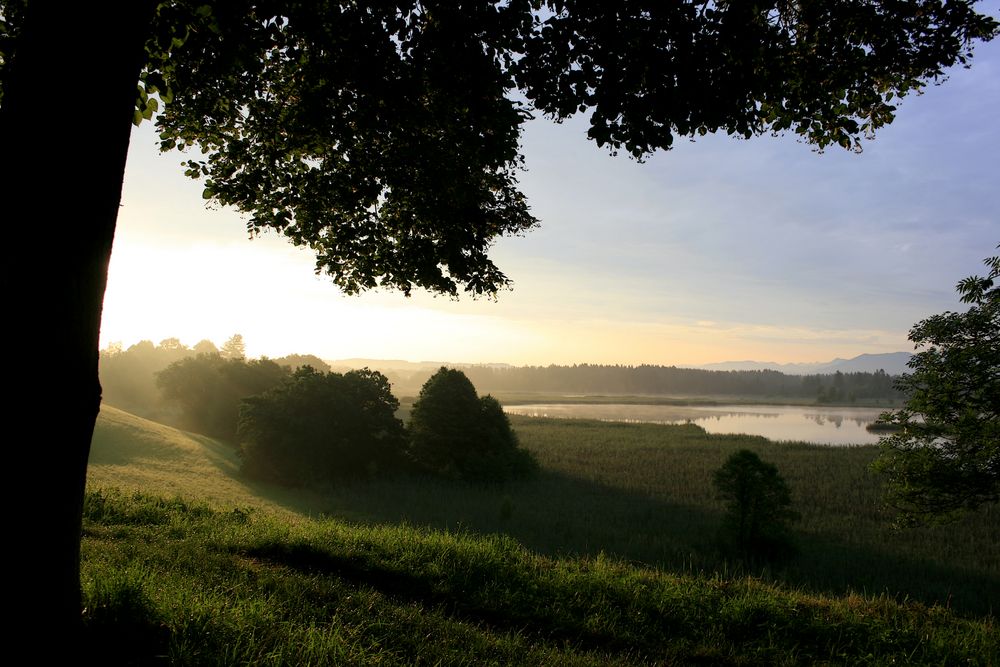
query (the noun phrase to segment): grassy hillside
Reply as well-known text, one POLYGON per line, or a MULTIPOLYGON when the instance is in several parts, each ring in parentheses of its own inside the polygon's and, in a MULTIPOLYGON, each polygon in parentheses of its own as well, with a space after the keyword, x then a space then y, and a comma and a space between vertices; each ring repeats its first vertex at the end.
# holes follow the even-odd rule
POLYGON ((105 491, 89 493, 85 513, 84 567, 86 636, 92 656, 103 664, 276 665, 632 665, 657 664, 765 665, 798 664, 884 664, 991 665, 1000 659, 1000 640, 991 621, 961 619, 946 609, 856 596, 828 598, 791 591, 743 578, 679 576, 604 559, 553 559, 535 555, 510 538, 426 531, 404 526, 359 527, 332 520, 287 523, 255 510, 220 511, 199 504, 105 491))
POLYGON ((366 482, 309 492, 254 485, 239 477, 237 456, 228 445, 104 408, 92 449, 84 549, 89 631, 98 653, 110 652, 106 637, 135 636, 135 655, 168 654, 177 664, 627 664, 660 663, 747 664, 866 663, 1000 664, 993 611, 1000 588, 1000 519, 994 507, 953 526, 891 532, 880 506, 878 480, 866 471, 875 450, 776 444, 757 437, 713 436, 696 427, 515 418, 515 428, 543 466, 537 478, 501 487, 478 487, 412 478, 366 482), (803 519, 795 529, 802 553, 785 567, 755 570, 749 580, 714 545, 720 511, 709 477, 731 451, 749 447, 777 465, 790 484, 803 519))
POLYGON ((250 506, 279 513, 286 518, 309 515, 322 506, 321 496, 312 491, 287 489, 254 483, 239 474, 240 460, 233 446, 205 436, 183 431, 136 416, 105 404, 98 418, 92 443, 88 469, 88 487, 95 488, 113 486, 121 489, 208 502, 214 506, 229 508, 250 506))

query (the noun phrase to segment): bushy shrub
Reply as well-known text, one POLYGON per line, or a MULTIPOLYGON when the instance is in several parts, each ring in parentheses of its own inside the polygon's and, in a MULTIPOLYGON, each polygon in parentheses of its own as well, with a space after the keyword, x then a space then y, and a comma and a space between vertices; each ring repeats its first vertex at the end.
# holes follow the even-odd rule
POLYGON ((262 394, 245 399, 241 412, 239 431, 245 472, 251 476, 287 484, 322 483, 348 478, 370 477, 383 470, 397 467, 402 459, 403 423, 394 416, 399 403, 391 393, 388 379, 380 373, 366 369, 352 371, 345 374, 319 372, 306 365, 278 386, 262 394))
POLYGON ((491 396, 478 397, 475 388, 463 372, 442 367, 424 385, 412 409, 409 427, 409 453, 412 461, 419 469, 434 474, 480 482, 504 481, 528 475, 536 466, 535 461, 527 451, 519 447, 517 438, 499 402, 491 396))

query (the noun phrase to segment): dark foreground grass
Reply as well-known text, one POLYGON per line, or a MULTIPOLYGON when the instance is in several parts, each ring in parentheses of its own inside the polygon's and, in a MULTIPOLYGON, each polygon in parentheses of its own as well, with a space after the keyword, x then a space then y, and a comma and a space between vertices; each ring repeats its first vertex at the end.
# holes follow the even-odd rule
POLYGON ((408 665, 559 664, 582 665, 701 664, 742 665, 819 664, 885 664, 988 665, 1000 662, 1000 641, 992 620, 964 620, 943 607, 898 603, 885 597, 824 597, 786 589, 747 578, 673 575, 604 558, 551 558, 531 553, 511 537, 470 535, 396 526, 356 526, 333 520, 303 521, 293 525, 255 510, 218 511, 202 505, 104 489, 87 494, 83 548, 84 616, 90 661, 104 663, 203 665, 408 665))

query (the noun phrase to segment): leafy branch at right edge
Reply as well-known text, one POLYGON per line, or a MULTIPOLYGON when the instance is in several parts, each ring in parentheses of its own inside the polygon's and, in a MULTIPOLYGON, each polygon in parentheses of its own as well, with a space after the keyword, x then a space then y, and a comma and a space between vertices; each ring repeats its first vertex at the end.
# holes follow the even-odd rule
POLYGON ((983 260, 989 271, 985 277, 974 276, 961 280, 956 287, 962 302, 970 306, 965 312, 945 312, 918 322, 908 335, 918 351, 908 364, 913 371, 901 377, 897 385, 908 397, 902 410, 884 413, 880 419, 896 428, 880 440, 881 452, 873 467, 887 476, 890 504, 898 510, 901 524, 953 519, 961 513, 1000 501, 1000 255, 983 260))

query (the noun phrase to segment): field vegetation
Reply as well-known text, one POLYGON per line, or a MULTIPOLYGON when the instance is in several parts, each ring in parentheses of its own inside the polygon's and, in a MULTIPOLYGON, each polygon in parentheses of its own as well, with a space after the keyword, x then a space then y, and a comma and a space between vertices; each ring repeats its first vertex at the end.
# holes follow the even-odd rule
POLYGON ((995 665, 1000 659, 994 609, 1000 584, 1000 516, 989 506, 953 525, 893 530, 883 506, 879 480, 868 468, 878 450, 873 447, 834 448, 771 442, 750 436, 713 436, 692 425, 670 426, 511 417, 521 444, 537 458, 540 469, 531 479, 486 487, 452 480, 408 476, 306 489, 287 489, 246 480, 232 446, 104 408, 93 447, 84 547, 88 634, 96 652, 133 651, 165 655, 178 664, 371 664, 550 664, 635 664, 665 662, 728 664, 886 663, 995 665), (749 448, 780 469, 800 518, 790 529, 799 555, 780 565, 750 564, 727 551, 718 539, 725 509, 712 484, 713 475, 731 454, 749 448), (108 647, 106 637, 128 634, 137 644, 108 647))
POLYGON ((323 514, 355 521, 410 524, 446 530, 509 535, 536 552, 554 556, 608 557, 689 573, 751 574, 792 586, 830 594, 882 594, 946 606, 970 614, 995 614, 1000 581, 1000 512, 996 506, 985 507, 953 524, 893 529, 893 516, 885 506, 881 480, 869 467, 878 454, 877 446, 835 447, 773 442, 757 436, 711 435, 695 425, 657 425, 510 416, 522 446, 536 457, 541 471, 529 480, 483 489, 416 478, 405 478, 331 488, 323 500, 323 514), (725 507, 713 488, 712 477, 731 454, 747 448, 778 467, 792 492, 792 508, 801 515, 791 533, 800 555, 780 568, 748 567, 718 547, 725 507))
POLYGON ((90 490, 85 504, 84 563, 86 657, 104 664, 405 665, 468 665, 817 664, 991 664, 1000 653, 993 621, 963 619, 944 608, 854 595, 834 599, 776 587, 751 578, 679 575, 604 558, 568 559, 539 556, 507 536, 434 531, 402 525, 355 525, 331 519, 290 523, 255 509, 219 510, 204 504, 108 490, 90 490))

